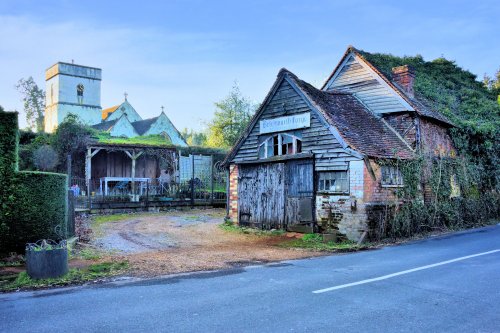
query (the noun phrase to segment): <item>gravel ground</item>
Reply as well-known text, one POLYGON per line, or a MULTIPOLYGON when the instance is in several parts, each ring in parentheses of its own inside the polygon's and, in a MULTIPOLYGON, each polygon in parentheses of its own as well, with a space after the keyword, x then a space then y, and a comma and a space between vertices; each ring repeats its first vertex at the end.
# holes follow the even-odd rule
POLYGON ((322 253, 304 250, 279 248, 276 244, 285 240, 287 236, 258 236, 225 231, 217 226, 224 221, 225 209, 194 209, 186 211, 171 211, 158 214, 131 214, 130 219, 106 223, 100 226, 98 236, 93 239, 92 243, 111 255, 113 260, 127 260, 130 264, 130 274, 138 276, 156 276, 174 273, 227 268, 252 264, 316 256, 322 253))

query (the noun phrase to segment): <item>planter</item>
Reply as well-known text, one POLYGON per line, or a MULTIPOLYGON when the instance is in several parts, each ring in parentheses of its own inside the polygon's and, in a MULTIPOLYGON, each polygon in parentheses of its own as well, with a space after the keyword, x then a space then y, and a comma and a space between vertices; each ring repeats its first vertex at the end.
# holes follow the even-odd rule
POLYGON ((55 278, 64 275, 68 272, 68 251, 64 240, 59 243, 43 240, 33 244, 27 244, 26 251, 26 258, 27 272, 30 277, 34 279, 38 279, 55 278))
POLYGON ((337 242, 337 233, 335 232, 327 232, 329 233, 324 233, 322 234, 323 238, 323 242, 325 243, 332 242, 337 242))

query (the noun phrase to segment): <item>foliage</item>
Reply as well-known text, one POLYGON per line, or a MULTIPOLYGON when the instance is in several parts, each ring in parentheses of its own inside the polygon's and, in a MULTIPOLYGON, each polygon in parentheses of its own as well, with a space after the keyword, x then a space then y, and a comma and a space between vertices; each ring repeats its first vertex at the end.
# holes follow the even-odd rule
POLYGON ((55 150, 51 146, 47 145, 43 145, 35 150, 33 153, 33 162, 38 170, 47 171, 54 171, 56 166, 58 163, 58 156, 55 150))
POLYGON ((18 155, 17 148, 18 132, 17 113, 9 113, 0 111, 0 253, 4 248, 4 243, 10 231, 11 224, 15 217, 15 209, 16 199, 14 193, 16 188, 13 176, 18 167, 18 155))
POLYGON ((85 169, 84 160, 80 157, 85 156, 87 144, 96 140, 92 139, 92 137, 96 132, 90 127, 80 123, 77 116, 70 114, 60 123, 52 137, 52 145, 58 154, 59 163, 58 164, 57 170, 61 172, 66 172, 67 157, 69 154, 72 158, 72 174, 83 175, 85 169))
POLYGON ((26 120, 30 128, 42 133, 44 124, 45 95, 43 89, 39 88, 31 76, 27 79, 21 78, 16 85, 16 89, 21 93, 25 114, 26 112, 26 120))
POLYGON ((128 268, 128 262, 124 261, 119 262, 107 262, 90 265, 87 268, 79 269, 74 268, 69 270, 67 274, 59 278, 41 279, 31 279, 26 272, 20 272, 14 281, 4 281, 0 280, 0 291, 10 291, 22 289, 35 289, 46 288, 56 286, 63 286, 82 283, 116 275, 121 273, 128 268))
POLYGON ((58 239, 65 238, 67 206, 67 176, 63 174, 50 173, 44 172, 19 172, 14 175, 15 190, 11 193, 15 199, 15 204, 12 208, 12 213, 14 218, 10 220, 8 233, 2 242, 2 246, 6 246, 10 249, 22 250, 26 242, 34 242, 42 238, 49 239, 58 239))
POLYGON ((378 239, 385 237, 399 238, 412 236, 416 234, 435 231, 456 230, 486 225, 493 219, 500 216, 500 196, 494 191, 479 192, 479 177, 481 173, 476 166, 464 157, 456 158, 439 158, 429 159, 422 156, 418 159, 406 161, 378 161, 383 165, 393 165, 398 167, 402 174, 405 186, 397 189, 394 201, 385 203, 381 208, 377 219, 370 220, 370 226, 373 238, 378 239), (425 199, 422 193, 422 186, 427 186, 430 190, 430 194, 425 199), (454 193, 454 184, 460 193, 454 193))
POLYGON ((181 133, 182 136, 186 141, 189 146, 205 146, 207 143, 207 134, 203 132, 198 132, 184 128, 184 129, 181 133))
POLYGON ((255 113, 257 106, 252 103, 241 94, 239 87, 235 84, 227 97, 219 102, 215 103, 216 109, 213 120, 208 125, 207 145, 211 147, 215 147, 228 148, 233 146, 246 128, 253 114, 255 113))
POLYGON ((286 241, 279 244, 280 247, 291 248, 299 248, 310 249, 318 251, 345 252, 357 251, 359 250, 368 248, 369 244, 362 244, 358 246, 355 242, 349 241, 343 241, 338 243, 330 242, 324 243, 322 234, 305 234, 302 238, 286 241))
POLYGON ((162 146, 172 146, 172 142, 171 142, 170 138, 160 135, 156 135, 140 136, 130 138, 120 137, 111 137, 109 133, 103 132, 99 132, 94 136, 99 143, 116 144, 137 144, 141 145, 162 146))
POLYGON ((398 57, 386 54, 374 54, 362 52, 364 57, 390 78, 392 67, 408 64, 414 67, 416 73, 414 88, 417 97, 434 110, 448 116, 458 127, 451 130, 452 138, 460 156, 464 156, 468 162, 476 166, 478 184, 480 191, 500 190, 500 141, 500 136, 498 132, 500 125, 500 106, 497 102, 498 96, 498 90, 485 88, 483 83, 476 80, 476 76, 468 71, 462 69, 453 62, 443 58, 439 58, 432 61, 426 61, 419 55, 412 57, 398 57))

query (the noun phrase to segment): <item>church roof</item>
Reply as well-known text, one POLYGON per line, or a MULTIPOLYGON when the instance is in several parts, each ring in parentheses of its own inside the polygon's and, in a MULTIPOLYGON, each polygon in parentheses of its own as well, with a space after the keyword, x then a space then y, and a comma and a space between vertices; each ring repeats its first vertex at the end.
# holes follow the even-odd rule
POLYGON ((92 129, 93 128, 100 131, 110 131, 116 123, 119 120, 117 119, 109 121, 104 121, 95 125, 92 126, 92 129))
POLYGON ((133 126, 139 135, 143 135, 144 133, 148 131, 152 124, 155 123, 158 118, 159 117, 153 117, 155 118, 150 118, 139 121, 133 122, 132 123, 133 126))
POLYGON ((109 108, 105 109, 102 110, 102 118, 103 120, 107 119, 109 115, 117 110, 121 105, 121 104, 117 105, 116 105, 109 108))

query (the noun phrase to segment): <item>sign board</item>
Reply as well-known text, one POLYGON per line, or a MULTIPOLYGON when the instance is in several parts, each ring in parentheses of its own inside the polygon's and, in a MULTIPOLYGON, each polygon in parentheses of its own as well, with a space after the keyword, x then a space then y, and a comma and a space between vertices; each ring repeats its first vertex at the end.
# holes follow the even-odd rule
POLYGON ((310 127, 310 114, 308 111, 307 113, 297 114, 298 115, 287 116, 270 119, 260 120, 260 134, 270 133, 283 131, 295 129, 304 128, 310 127))

